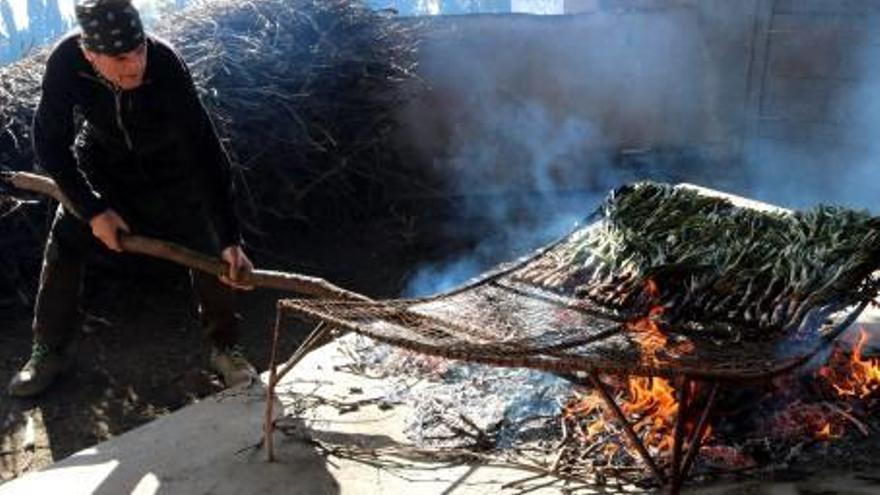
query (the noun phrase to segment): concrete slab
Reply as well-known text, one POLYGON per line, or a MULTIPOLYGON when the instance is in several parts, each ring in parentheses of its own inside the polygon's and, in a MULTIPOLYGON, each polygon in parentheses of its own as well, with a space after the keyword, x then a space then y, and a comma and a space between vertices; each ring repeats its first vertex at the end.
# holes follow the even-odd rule
MULTIPOLYGON (((335 342, 311 354, 278 386, 284 403, 279 409, 297 417, 284 423, 287 433, 276 434, 277 462, 266 462, 265 451, 252 448, 260 439, 264 409, 264 384, 226 392, 183 409, 58 462, 43 471, 32 473, 0 486, 0 495, 15 495, 53 493, 80 494, 162 493, 185 494, 209 493, 214 494, 325 494, 436 493, 484 494, 501 491, 503 484, 536 476, 534 472, 507 466, 470 466, 450 452, 448 458, 428 460, 425 455, 406 446, 402 434, 404 419, 410 411, 398 404, 389 409, 375 394, 384 392, 379 381, 333 370, 337 366, 351 362, 335 342), (338 449, 332 456, 321 455, 327 448, 338 449)), ((554 489, 544 488, 530 493, 556 493, 554 489)))
MULTIPOLYGON (((453 451, 428 456, 406 444, 402 431, 412 410, 388 397, 383 381, 341 371, 351 361, 337 341, 311 354, 278 386, 282 403, 278 407, 288 418, 283 423, 285 432, 276 433, 277 462, 267 463, 264 450, 252 448, 261 438, 265 390, 262 384, 226 392, 163 417, 151 423, 58 462, 44 470, 0 485, 0 495, 67 494, 233 494, 250 493, 273 494, 414 494, 561 493, 562 481, 542 476, 524 466, 473 464, 453 451)), ((817 473, 814 479, 797 483, 756 483, 694 487, 688 493, 720 494, 731 493, 801 493, 808 488, 811 493, 880 493, 880 480, 861 473, 817 473)), ((632 485, 591 489, 581 485, 579 493, 643 493, 632 485)), ((861 320, 876 336, 880 330, 880 311, 871 310, 861 320)), ((418 394, 417 382, 410 392, 418 394)))

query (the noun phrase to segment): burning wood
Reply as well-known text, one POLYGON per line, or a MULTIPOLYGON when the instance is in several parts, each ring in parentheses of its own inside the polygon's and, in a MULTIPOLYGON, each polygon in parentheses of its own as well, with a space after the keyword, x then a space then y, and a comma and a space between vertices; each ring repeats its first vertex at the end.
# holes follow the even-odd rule
MULTIPOLYGON (((634 429, 644 444, 654 455, 666 452, 672 448, 673 434, 678 406, 675 390, 668 380, 661 378, 639 377, 632 377, 616 382, 612 386, 619 401, 623 401, 621 409, 628 418, 634 422, 634 429)), ((585 393, 578 393, 566 403, 562 411, 563 429, 575 432, 575 437, 585 442, 592 443, 604 433, 616 433, 611 412, 604 407, 604 403, 597 391, 593 389, 585 393)), ((597 452, 607 460, 620 464, 635 460, 637 454, 631 445, 623 446, 615 442, 610 442, 597 452)))
POLYGON ((789 403, 780 409, 772 413, 766 422, 762 431, 763 435, 778 441, 793 440, 801 440, 807 438, 825 441, 840 437, 846 426, 843 420, 822 402, 806 402, 802 399, 798 399, 789 403))
POLYGON ((880 358, 864 359, 863 354, 863 349, 868 340, 868 333, 862 328, 859 333, 858 340, 849 357, 838 346, 830 359, 829 364, 819 370, 819 375, 828 381, 840 397, 847 398, 867 399, 871 397, 880 399, 880 358))
MULTIPOLYGON (((771 470, 785 467, 801 455, 805 445, 841 441, 855 433, 863 438, 872 435, 872 426, 858 417, 871 418, 876 414, 880 400, 880 359, 863 358, 863 350, 868 340, 868 333, 862 329, 852 349, 836 346, 826 365, 806 374, 819 379, 818 383, 794 376, 781 377, 771 389, 761 391, 757 400, 749 400, 749 406, 731 410, 722 429, 708 427, 702 438, 700 466, 731 473, 760 469, 771 470)), ((623 443, 610 413, 596 389, 576 391, 563 407, 561 418, 564 440, 560 460, 573 456, 567 450, 580 453, 580 460, 596 468, 604 466, 631 467, 638 464, 638 457, 631 445, 623 443)), ((639 438, 652 454, 665 464, 670 462, 673 449, 675 419, 679 409, 678 392, 670 381, 662 378, 628 377, 607 383, 639 438)), ((647 317, 630 324, 639 331, 654 332, 656 322, 647 317)), ((683 427, 689 434, 696 426, 688 421, 683 427)), ((557 469, 564 471, 572 469, 557 461, 557 469)), ((630 476, 631 481, 647 480, 630 476)), ((735 405, 741 401, 730 399, 735 405)))

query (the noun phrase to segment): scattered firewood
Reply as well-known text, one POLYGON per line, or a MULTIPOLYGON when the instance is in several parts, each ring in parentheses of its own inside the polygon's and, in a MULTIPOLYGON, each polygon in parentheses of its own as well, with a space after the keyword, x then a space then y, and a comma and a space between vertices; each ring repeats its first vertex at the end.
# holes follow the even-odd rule
POLYGON ((862 422, 857 419, 851 414, 842 409, 841 407, 833 403, 829 402, 823 402, 823 405, 848 420, 852 424, 866 437, 870 436, 870 431, 869 427, 862 422))

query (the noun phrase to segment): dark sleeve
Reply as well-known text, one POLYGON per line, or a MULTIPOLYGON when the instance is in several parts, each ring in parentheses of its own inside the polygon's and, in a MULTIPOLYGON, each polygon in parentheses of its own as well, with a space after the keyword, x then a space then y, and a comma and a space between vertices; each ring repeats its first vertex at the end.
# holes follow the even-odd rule
POLYGON ((42 93, 34 116, 32 134, 33 145, 38 165, 50 175, 57 184, 62 193, 69 199, 77 213, 86 221, 107 209, 107 205, 102 197, 89 183, 79 167, 72 151, 75 134, 73 114, 74 100, 70 90, 70 74, 63 54, 56 49, 48 59, 42 81, 42 93))
POLYGON ((181 100, 179 108, 187 129, 191 130, 195 148, 200 158, 196 165, 204 168, 204 173, 215 219, 218 236, 221 243, 221 249, 229 246, 242 244, 240 224, 235 212, 235 191, 232 179, 230 159, 221 142, 209 115, 201 101, 189 70, 184 61, 173 51, 172 68, 177 85, 176 92, 181 100))

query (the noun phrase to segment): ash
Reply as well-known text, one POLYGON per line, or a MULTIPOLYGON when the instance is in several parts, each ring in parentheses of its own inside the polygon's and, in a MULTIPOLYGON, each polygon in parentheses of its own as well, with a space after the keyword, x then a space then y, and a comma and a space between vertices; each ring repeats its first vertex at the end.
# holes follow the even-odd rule
POLYGON ((537 441, 543 443, 562 438, 558 420, 561 410, 561 401, 572 394, 573 384, 557 376, 529 369, 492 367, 423 355, 395 348, 359 335, 342 343, 346 353, 354 359, 356 370, 365 375, 386 380, 389 400, 406 404, 414 411, 406 420, 405 435, 414 444, 425 447, 470 447, 486 451, 506 451, 525 443, 537 441), (414 386, 413 377, 419 380, 414 386))

